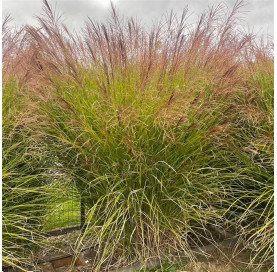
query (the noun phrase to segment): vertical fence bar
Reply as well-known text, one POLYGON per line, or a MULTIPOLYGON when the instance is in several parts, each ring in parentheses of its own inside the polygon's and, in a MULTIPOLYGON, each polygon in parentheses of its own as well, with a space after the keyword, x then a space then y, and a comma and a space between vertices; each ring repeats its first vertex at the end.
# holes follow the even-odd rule
POLYGON ((82 232, 84 232, 85 226, 85 205, 83 196, 81 194, 80 205, 80 216, 81 216, 80 220, 81 222, 80 227, 82 232))

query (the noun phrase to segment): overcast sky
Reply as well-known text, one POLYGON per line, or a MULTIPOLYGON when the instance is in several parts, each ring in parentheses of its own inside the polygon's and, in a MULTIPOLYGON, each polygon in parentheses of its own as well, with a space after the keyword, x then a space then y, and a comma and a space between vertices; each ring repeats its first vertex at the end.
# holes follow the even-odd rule
MULTIPOLYGON (((131 0, 112 0, 116 7, 124 16, 133 16, 137 18, 147 25, 158 20, 162 14, 168 12, 172 9, 178 13, 188 4, 190 20, 195 21, 195 18, 210 5, 217 4, 221 2, 225 3, 229 7, 234 6, 235 0, 217 1, 219 0, 131 0)), ((64 22, 72 29, 77 29, 81 26, 83 22, 88 16, 97 20, 104 21, 108 18, 110 7, 110 0, 48 0, 49 3, 59 11, 63 13, 64 22)), ((274 0, 248 0, 242 11, 246 12, 244 15, 244 20, 243 25, 247 28, 256 32, 260 35, 273 35, 273 24, 274 20, 273 13, 274 0)), ((2 0, 3 16, 10 14, 17 25, 24 24, 35 24, 34 16, 42 13, 42 0, 2 0)))

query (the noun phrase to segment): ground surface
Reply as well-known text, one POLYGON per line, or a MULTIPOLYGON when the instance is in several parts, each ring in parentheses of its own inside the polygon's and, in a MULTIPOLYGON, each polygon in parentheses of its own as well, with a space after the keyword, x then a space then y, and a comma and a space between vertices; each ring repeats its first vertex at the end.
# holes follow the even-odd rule
MULTIPOLYGON (((250 256, 247 251, 239 251, 239 249, 234 250, 234 244, 227 241, 219 243, 217 246, 209 246, 204 250, 209 253, 209 257, 198 256, 197 261, 192 263, 185 259, 183 261, 183 265, 177 264, 176 260, 165 261, 161 264, 156 260, 152 260, 152 265, 148 265, 146 269, 142 269, 140 264, 136 264, 132 266, 127 267, 116 270, 112 269, 105 271, 132 272, 157 272, 161 271, 172 272, 244 272, 254 271, 254 268, 248 267, 250 256)), ((75 245, 72 241, 76 241, 80 232, 75 232, 57 237, 48 238, 48 242, 52 243, 52 249, 42 250, 39 253, 37 258, 47 261, 36 266, 37 271, 50 272, 84 272, 93 271, 92 267, 95 253, 93 249, 84 250, 75 258, 69 255, 73 253, 73 249, 75 245), (59 258, 64 256, 68 256, 60 259, 59 258), (55 261, 50 262, 51 259, 55 261), (75 266, 73 264, 75 260, 75 266)), ((264 272, 268 270, 260 270, 264 272)))

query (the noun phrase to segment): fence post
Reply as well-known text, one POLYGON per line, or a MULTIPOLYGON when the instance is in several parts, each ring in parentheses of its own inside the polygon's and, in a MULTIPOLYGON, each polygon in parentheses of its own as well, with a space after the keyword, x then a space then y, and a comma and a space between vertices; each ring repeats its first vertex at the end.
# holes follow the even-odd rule
POLYGON ((80 220, 81 222, 80 227, 82 232, 84 232, 85 226, 85 205, 83 196, 81 194, 81 197, 80 210, 81 208, 80 212, 80 216, 81 216, 80 220))

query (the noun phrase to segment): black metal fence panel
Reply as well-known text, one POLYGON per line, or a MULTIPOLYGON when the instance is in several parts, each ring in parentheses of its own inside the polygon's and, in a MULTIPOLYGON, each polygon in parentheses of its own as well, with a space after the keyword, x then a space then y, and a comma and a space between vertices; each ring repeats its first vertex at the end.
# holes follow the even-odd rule
POLYGON ((85 207, 83 201, 82 203, 82 198, 79 192, 74 185, 68 185, 64 190, 62 195, 60 194, 55 197, 50 205, 49 212, 45 217, 43 224, 45 232, 46 232, 47 236, 52 236, 59 235, 70 232, 75 230, 80 229, 84 226, 85 222, 85 207))

